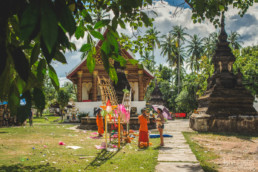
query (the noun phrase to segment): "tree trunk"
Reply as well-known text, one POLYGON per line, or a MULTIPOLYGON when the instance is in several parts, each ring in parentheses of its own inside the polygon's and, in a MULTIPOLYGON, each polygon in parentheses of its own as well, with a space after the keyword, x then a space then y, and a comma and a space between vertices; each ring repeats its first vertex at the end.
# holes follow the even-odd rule
POLYGON ((37 119, 39 116, 39 111, 37 110, 36 115, 37 119))
POLYGON ((178 40, 178 95, 180 92, 180 40, 178 40))

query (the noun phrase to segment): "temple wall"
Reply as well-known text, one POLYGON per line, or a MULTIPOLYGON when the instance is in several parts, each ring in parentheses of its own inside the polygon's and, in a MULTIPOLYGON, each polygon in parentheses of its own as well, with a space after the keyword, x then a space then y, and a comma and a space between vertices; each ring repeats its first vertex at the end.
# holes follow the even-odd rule
POLYGON ((88 113, 89 111, 89 116, 93 116, 94 111, 94 107, 100 107, 102 104, 102 102, 100 101, 96 102, 75 102, 75 106, 79 109, 79 113, 88 113))
MULTIPOLYGON (((102 103, 101 101, 96 101, 98 102, 75 102, 75 106, 79 109, 79 113, 88 113, 89 111, 89 116, 93 116, 94 112, 94 107, 99 107, 103 104, 102 103)), ((137 113, 139 114, 141 113, 141 109, 145 107, 146 105, 146 101, 132 101, 131 103, 131 107, 136 107, 137 109, 137 113)))
POLYGON ((134 101, 138 101, 139 99, 138 83, 139 82, 129 82, 131 87, 132 87, 133 93, 134 91, 133 97, 134 95, 133 99, 134 101))

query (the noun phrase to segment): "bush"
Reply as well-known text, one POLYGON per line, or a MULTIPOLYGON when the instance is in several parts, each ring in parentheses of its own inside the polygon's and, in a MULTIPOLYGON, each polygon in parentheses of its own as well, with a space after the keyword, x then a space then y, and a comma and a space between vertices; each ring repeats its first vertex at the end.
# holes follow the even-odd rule
POLYGON ((89 112, 86 113, 85 112, 79 113, 78 118, 81 123, 81 118, 84 117, 85 117, 89 116, 89 112))

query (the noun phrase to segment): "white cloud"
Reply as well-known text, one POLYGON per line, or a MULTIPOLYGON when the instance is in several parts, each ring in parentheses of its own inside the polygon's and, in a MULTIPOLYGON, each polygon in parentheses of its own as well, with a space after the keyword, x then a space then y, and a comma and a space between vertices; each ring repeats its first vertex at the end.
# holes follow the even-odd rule
MULTIPOLYGON (((155 17, 154 26, 161 32, 159 36, 166 34, 171 30, 173 26, 178 25, 188 28, 187 33, 192 34, 199 34, 199 36, 204 37, 208 36, 211 33, 216 31, 215 27, 207 20, 201 23, 194 24, 191 19, 192 12, 189 8, 183 9, 178 9, 175 7, 168 4, 170 3, 157 1, 148 9, 153 10, 159 15, 155 17), (173 14, 177 9, 177 14, 173 16, 173 14)), ((258 4, 255 2, 254 6, 250 7, 245 16, 242 19, 238 14, 238 10, 231 7, 230 6, 230 10, 226 13, 226 30, 228 34, 232 31, 237 31, 241 36, 241 41, 243 41, 243 46, 246 46, 258 44, 258 34, 257 30, 258 26, 258 14, 257 12, 258 8, 258 4)), ((69 64, 65 65, 59 64, 55 64, 56 69, 59 77, 65 77, 67 73, 77 65, 80 61, 81 52, 70 52, 65 54, 65 55, 69 64)), ((166 57, 162 57, 160 54, 161 50, 157 49, 155 51, 155 59, 158 64, 167 64, 166 57)), ((70 39, 76 44, 78 50, 86 40, 86 36, 82 39, 77 40, 74 36, 70 39)), ((119 33, 124 33, 132 37, 132 30, 127 23, 127 29, 118 28, 119 33)), ((141 32, 144 33, 146 30, 146 28, 141 28, 141 32)), ((136 58, 139 59, 140 58, 139 54, 136 54, 136 58)), ((150 13, 149 15, 154 15, 150 13)), ((112 19, 112 13, 111 16, 112 19)))
POLYGON ((59 77, 60 88, 61 87, 63 87, 66 82, 72 82, 65 77, 59 77))

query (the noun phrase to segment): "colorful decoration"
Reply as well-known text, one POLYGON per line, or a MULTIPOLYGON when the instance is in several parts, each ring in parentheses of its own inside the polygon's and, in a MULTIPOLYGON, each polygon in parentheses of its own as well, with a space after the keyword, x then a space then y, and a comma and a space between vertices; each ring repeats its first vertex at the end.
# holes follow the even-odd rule
POLYGON ((106 106, 100 106, 103 110, 101 113, 101 115, 105 117, 105 141, 106 145, 105 146, 107 150, 107 131, 108 133, 107 124, 107 115, 109 115, 113 114, 113 110, 118 106, 114 105, 111 105, 110 100, 108 100, 106 104, 106 106))
POLYGON ((124 105, 120 104, 115 112, 116 115, 120 115, 122 122, 124 122, 128 123, 130 119, 130 115, 128 111, 126 109, 124 105))
POLYGON ((65 145, 65 143, 61 141, 60 140, 59 145, 65 145))

